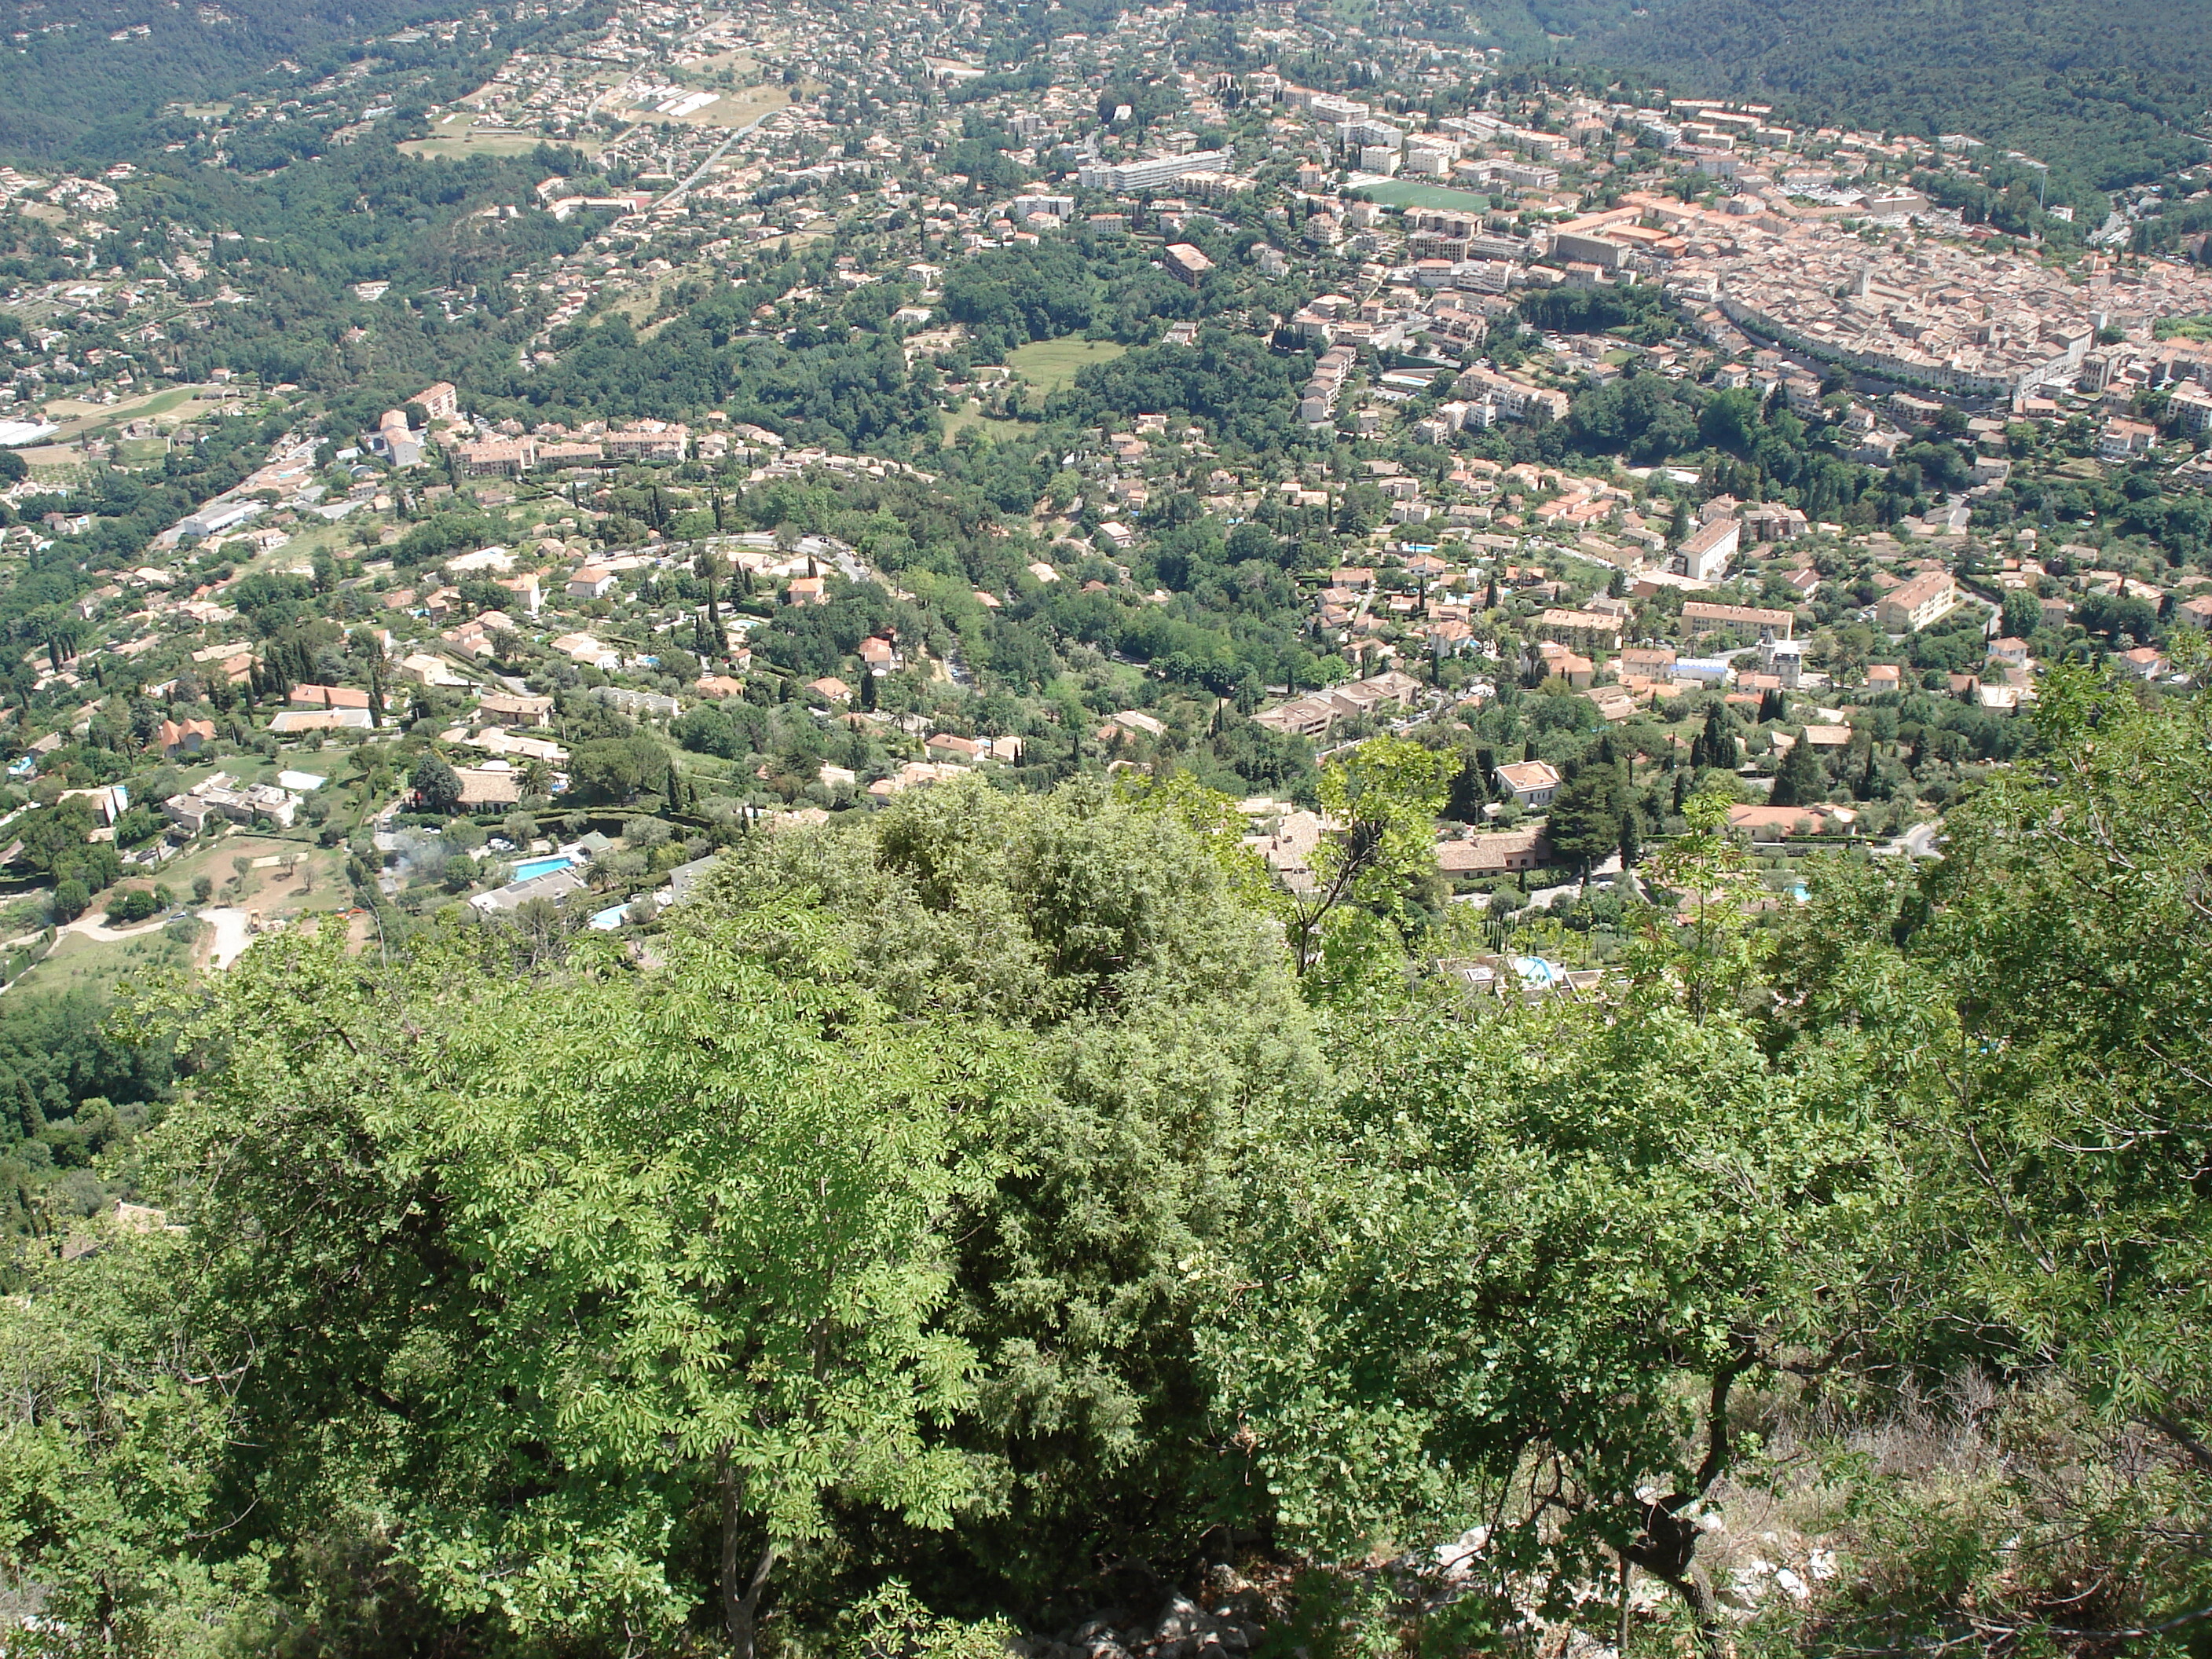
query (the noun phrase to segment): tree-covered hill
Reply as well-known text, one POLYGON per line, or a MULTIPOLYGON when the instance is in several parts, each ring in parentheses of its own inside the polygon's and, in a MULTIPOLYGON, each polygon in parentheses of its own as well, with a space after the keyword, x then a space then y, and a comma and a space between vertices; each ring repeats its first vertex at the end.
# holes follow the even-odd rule
POLYGON ((2201 155, 2212 92, 2212 37, 2201 9, 2148 0, 1667 0, 1636 9, 1571 0, 1531 0, 1500 22, 1529 48, 1591 62, 1626 64, 1665 79, 1670 90, 1773 99, 1805 115, 1865 127, 1891 127, 1929 134, 1961 131, 2045 159, 2101 190, 2147 181, 2201 155))
MULTIPOLYGON (((343 0, 223 0, 221 5, 179 5, 166 0, 9 0, 0 6, 0 25, 15 46, 0 57, 0 149, 30 155, 126 153, 167 104, 225 98, 276 71, 290 96, 364 58, 369 43, 381 39, 380 58, 435 46, 432 40, 390 44, 414 25, 456 15, 437 0, 393 0, 370 11, 343 0)), ((469 40, 512 47, 543 21, 471 27, 469 40)))

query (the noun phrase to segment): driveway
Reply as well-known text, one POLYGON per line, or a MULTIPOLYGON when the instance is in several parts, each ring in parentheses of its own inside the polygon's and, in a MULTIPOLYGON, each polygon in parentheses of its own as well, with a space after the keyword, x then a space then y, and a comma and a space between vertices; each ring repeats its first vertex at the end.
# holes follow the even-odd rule
POLYGON ((57 933, 76 933, 99 943, 120 942, 159 932, 174 916, 173 913, 166 913, 150 921, 114 927, 108 927, 104 921, 105 911, 96 907, 76 920, 58 927, 57 933))
POLYGON ((1943 829, 1940 823, 1917 824, 1911 826, 1893 840, 1873 848, 1877 853, 1892 855, 1901 853, 1913 861, 1931 859, 1941 859, 1942 855, 1937 844, 1943 836, 1943 829))
POLYGON ((222 968, 233 964, 254 939, 247 927, 247 913, 243 908, 225 906, 204 908, 199 914, 214 928, 214 940, 208 959, 210 968, 222 968))

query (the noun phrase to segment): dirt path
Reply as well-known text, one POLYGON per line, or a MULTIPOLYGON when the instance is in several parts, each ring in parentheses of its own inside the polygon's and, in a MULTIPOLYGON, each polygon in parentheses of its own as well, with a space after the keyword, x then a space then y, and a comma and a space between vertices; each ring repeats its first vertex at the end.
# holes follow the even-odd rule
POLYGON ((210 968, 223 968, 234 963, 254 939, 247 927, 247 912, 243 908, 228 906, 206 908, 199 914, 214 928, 214 937, 206 962, 210 968))
POLYGON ((111 928, 104 921, 104 911, 95 909, 57 929, 58 934, 76 933, 98 943, 111 943, 126 941, 159 932, 173 916, 164 915, 147 921, 111 928))

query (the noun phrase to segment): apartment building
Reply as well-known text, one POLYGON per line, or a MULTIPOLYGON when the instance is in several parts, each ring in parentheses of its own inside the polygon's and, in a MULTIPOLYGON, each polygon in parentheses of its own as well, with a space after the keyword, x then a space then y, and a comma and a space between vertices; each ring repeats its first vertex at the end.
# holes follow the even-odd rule
POLYGON ((1948 615, 1963 602, 1964 596, 1952 575, 1944 570, 1923 573, 1885 595, 1875 605, 1877 623, 1893 632, 1918 631, 1948 615))
POLYGON ((1139 192, 1164 185, 1194 173, 1223 171, 1233 162, 1233 151, 1223 149, 1119 163, 1090 162, 1078 168, 1079 187, 1117 194, 1139 192))

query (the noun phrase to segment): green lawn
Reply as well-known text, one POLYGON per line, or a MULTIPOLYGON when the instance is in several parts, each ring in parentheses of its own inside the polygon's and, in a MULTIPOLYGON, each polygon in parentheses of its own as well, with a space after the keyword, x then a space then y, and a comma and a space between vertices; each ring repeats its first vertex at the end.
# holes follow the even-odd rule
MULTIPOLYGON (((56 994, 75 989, 89 989, 106 994, 124 977, 181 972, 190 968, 191 949, 168 939, 157 928, 125 941, 99 942, 78 934, 63 934, 47 956, 14 983, 26 991, 56 994)), ((95 905, 105 904, 105 897, 95 899, 95 905)))
POLYGON ((1030 429, 1021 422, 986 416, 972 402, 963 404, 960 410, 946 414, 944 418, 945 434, 947 440, 956 439, 962 432, 970 428, 979 428, 983 435, 995 441, 1003 441, 1030 429))
POLYGON ((128 422, 163 416, 191 402, 201 387, 196 385, 184 385, 124 399, 112 405, 97 405, 62 399, 49 404, 49 416, 62 426, 62 436, 65 440, 110 435, 128 422))
POLYGON ((188 385, 173 387, 161 392, 131 411, 133 418, 149 418, 163 415, 192 400, 202 387, 188 385))
POLYGON ((1127 348, 1115 342, 1068 338, 1034 343, 1018 348, 1008 356, 1008 365, 1040 392, 1047 394, 1071 385, 1079 369, 1093 363, 1108 362, 1123 354, 1127 348))
POLYGON ((1382 184, 1363 185, 1350 193, 1387 206, 1430 208, 1471 212, 1487 212, 1492 204, 1487 196, 1443 186, 1407 180, 1395 180, 1382 184))
POLYGON ((473 133, 404 142, 396 147, 403 152, 425 159, 461 160, 475 155, 512 156, 528 154, 543 141, 538 136, 526 133, 504 132, 478 134, 473 133))

